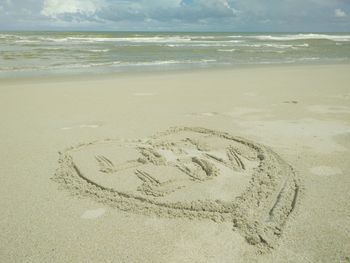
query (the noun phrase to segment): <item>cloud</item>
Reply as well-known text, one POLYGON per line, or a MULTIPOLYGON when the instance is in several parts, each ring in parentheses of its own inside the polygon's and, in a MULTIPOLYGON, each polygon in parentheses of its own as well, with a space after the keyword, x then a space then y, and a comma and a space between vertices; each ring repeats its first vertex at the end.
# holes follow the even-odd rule
POLYGON ((342 17, 346 17, 347 15, 343 10, 339 9, 335 9, 334 11, 334 15, 337 17, 342 18, 342 17))
POLYGON ((229 0, 132 0, 119 0, 115 1, 107 0, 44 0, 43 8, 40 13, 47 17, 65 19, 70 19, 75 16, 78 17, 84 16, 88 20, 90 15, 94 20, 96 18, 107 21, 170 21, 174 20, 181 21, 198 21, 202 19, 231 17, 235 15, 236 11, 230 4, 229 0))
POLYGON ((104 3, 100 1, 96 0, 45 0, 43 4, 43 9, 41 10, 41 14, 47 17, 56 18, 60 16, 67 15, 67 14, 74 15, 74 14, 78 15, 91 16, 95 14, 102 7, 104 3))
POLYGON ((349 0, 25 0, 0 0, 0 29, 57 29, 61 28, 75 30, 83 29, 88 30, 178 30, 189 31, 193 30, 218 31, 347 31, 350 26, 350 4, 349 0))
POLYGON ((160 8, 156 5, 152 8, 148 10, 148 14, 152 19, 162 21, 169 19, 178 20, 186 22, 193 22, 200 21, 204 19, 223 19, 228 17, 232 17, 236 15, 236 11, 230 4, 228 0, 194 0, 190 1, 179 1, 176 5, 170 6, 165 6, 162 8, 160 8))

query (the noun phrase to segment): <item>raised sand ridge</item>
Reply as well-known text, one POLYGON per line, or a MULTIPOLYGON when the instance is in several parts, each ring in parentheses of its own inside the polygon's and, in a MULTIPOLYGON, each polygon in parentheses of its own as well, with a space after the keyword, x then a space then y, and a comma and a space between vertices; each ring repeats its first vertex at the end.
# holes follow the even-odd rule
POLYGON ((100 202, 129 212, 166 217, 183 217, 200 220, 211 219, 217 222, 230 221, 246 240, 262 252, 274 247, 290 215, 294 209, 298 198, 299 184, 293 169, 275 153, 265 146, 222 132, 201 128, 175 127, 149 138, 141 140, 114 140, 110 139, 83 144, 69 148, 60 153, 59 166, 53 179, 62 184, 74 194, 91 197, 100 202))

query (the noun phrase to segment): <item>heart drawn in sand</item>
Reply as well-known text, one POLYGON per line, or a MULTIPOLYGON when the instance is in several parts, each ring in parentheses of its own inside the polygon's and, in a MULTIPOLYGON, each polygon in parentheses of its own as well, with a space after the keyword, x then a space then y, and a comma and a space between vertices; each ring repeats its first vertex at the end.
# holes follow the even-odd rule
POLYGON ((259 251, 265 251, 274 247, 288 219, 295 208, 298 198, 299 182, 292 168, 274 152, 266 147, 248 140, 222 132, 202 128, 176 127, 142 140, 116 140, 110 139, 73 146, 60 153, 59 164, 54 179, 76 194, 93 198, 97 201, 129 212, 166 217, 184 217, 198 220, 211 219, 217 222, 230 221, 249 243, 256 246, 259 251))

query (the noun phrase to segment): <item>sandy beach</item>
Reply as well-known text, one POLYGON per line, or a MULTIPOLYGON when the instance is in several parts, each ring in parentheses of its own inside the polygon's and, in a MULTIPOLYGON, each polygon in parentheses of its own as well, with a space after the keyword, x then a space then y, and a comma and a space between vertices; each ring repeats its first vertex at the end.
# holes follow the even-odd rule
POLYGON ((275 66, 182 72, 121 74, 71 78, 65 77, 0 80, 0 210, 0 262, 247 262, 350 263, 350 65, 309 65, 275 66))

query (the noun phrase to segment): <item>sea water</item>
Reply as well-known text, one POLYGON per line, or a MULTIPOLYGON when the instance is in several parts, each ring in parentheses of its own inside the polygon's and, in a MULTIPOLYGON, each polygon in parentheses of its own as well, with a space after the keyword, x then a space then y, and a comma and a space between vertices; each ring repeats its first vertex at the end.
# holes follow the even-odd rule
POLYGON ((247 65, 274 64, 327 64, 350 63, 350 34, 310 33, 197 33, 121 32, 0 32, 0 78, 24 76, 78 74, 94 74, 135 71, 184 69, 228 67, 237 67, 247 65))

